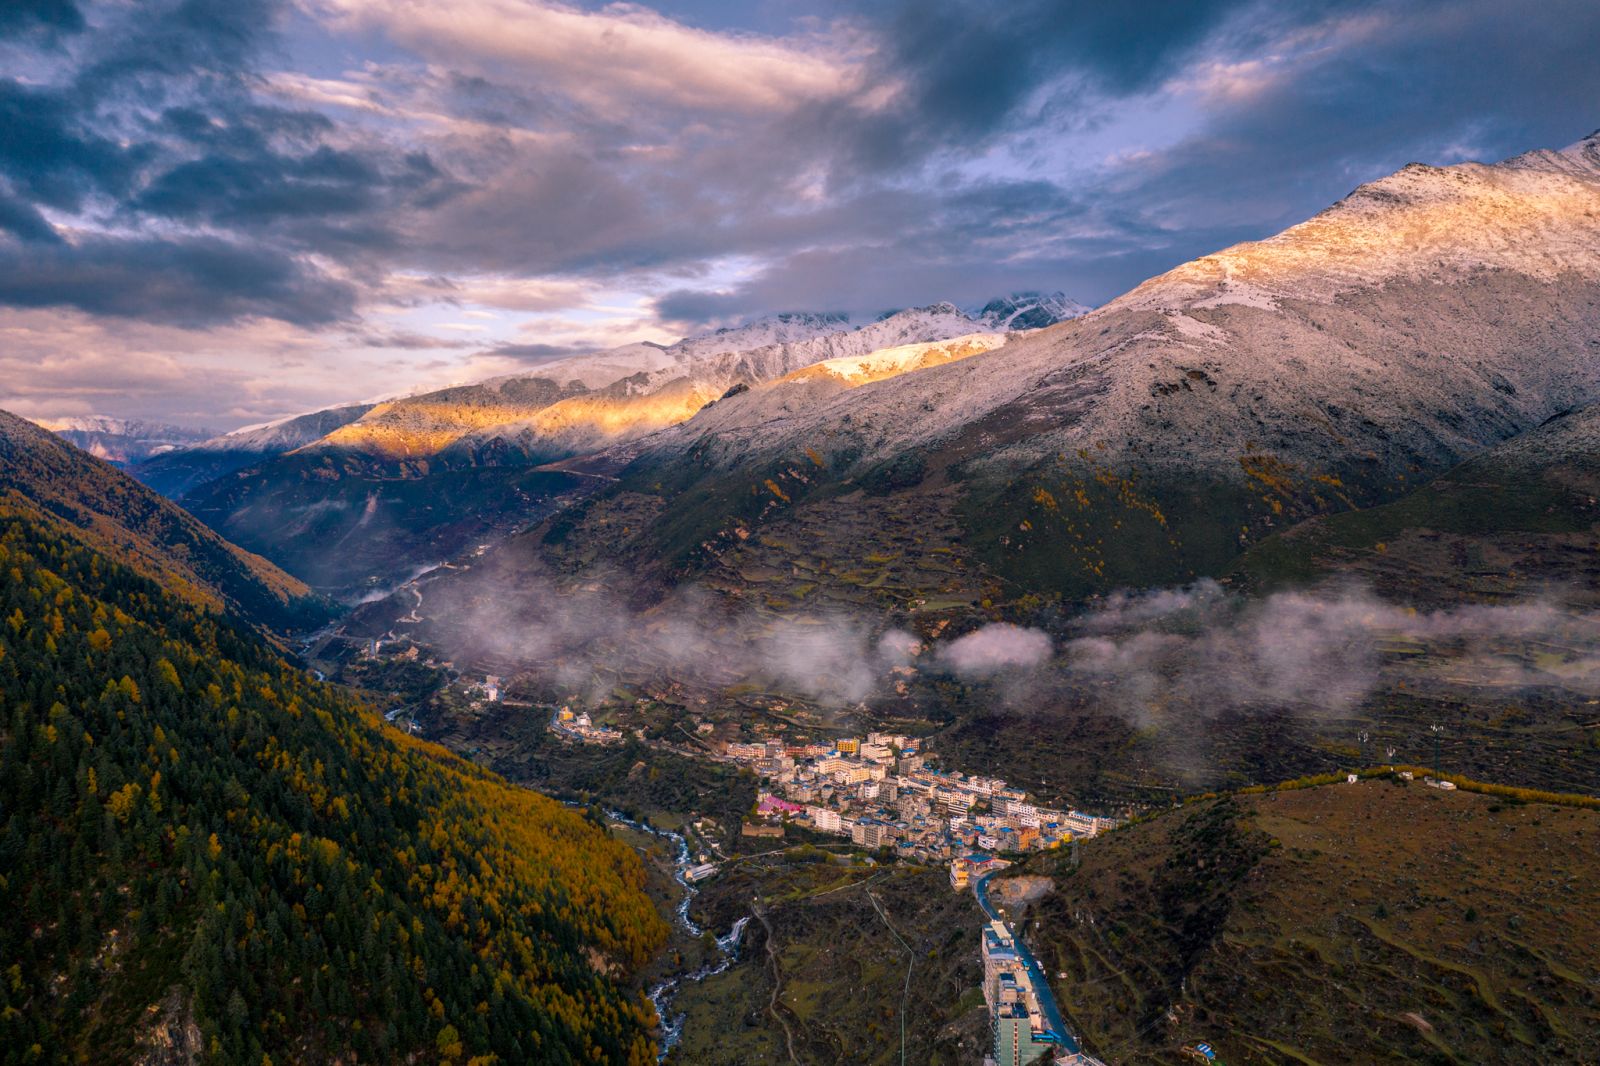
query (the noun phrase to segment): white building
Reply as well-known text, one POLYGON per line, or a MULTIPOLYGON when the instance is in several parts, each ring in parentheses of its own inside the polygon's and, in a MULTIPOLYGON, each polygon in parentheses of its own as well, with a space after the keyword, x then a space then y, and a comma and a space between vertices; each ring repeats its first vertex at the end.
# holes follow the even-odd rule
POLYGON ((843 830, 842 816, 838 812, 826 807, 812 805, 807 807, 807 813, 816 828, 820 831, 837 833, 843 830))

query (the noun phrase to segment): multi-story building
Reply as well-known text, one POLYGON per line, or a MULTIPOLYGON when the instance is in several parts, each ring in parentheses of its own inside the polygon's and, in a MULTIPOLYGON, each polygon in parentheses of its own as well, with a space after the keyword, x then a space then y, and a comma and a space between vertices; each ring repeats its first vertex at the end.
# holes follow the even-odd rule
POLYGON ((1117 819, 1085 814, 1078 811, 1068 811, 1062 819, 1066 827, 1079 836, 1092 837, 1117 825, 1117 819))
POLYGON ((996 1002, 991 1009, 992 1059, 999 1066, 1025 1066, 1038 1060, 1054 1046, 1053 1042, 1038 1039, 1041 1034, 1035 1030, 1034 1013, 1029 1009, 1027 992, 1019 986, 1013 974, 1007 973, 1000 978, 996 1002))
POLYGON ((852 842, 862 847, 875 848, 892 841, 893 835, 892 827, 872 818, 863 818, 852 825, 852 842))
MULTIPOLYGON (((1008 926, 999 921, 992 921, 984 927, 982 934, 982 956, 984 964, 984 982, 983 989, 986 1003, 992 1011, 999 1004, 998 996, 1001 976, 1021 969, 1021 961, 1008 926)), ((969 868, 969 877, 975 871, 972 863, 964 859, 969 868)))
POLYGON ((814 825, 819 831, 836 833, 842 830, 842 819, 839 812, 828 807, 812 805, 806 808, 807 814, 811 819, 814 825))
POLYGON ((935 792, 935 799, 940 808, 947 814, 965 814, 970 808, 972 804, 972 797, 964 792, 953 789, 941 789, 935 792))
POLYGON ((835 782, 844 785, 851 785, 869 780, 872 776, 868 766, 858 763, 848 763, 830 771, 835 782))

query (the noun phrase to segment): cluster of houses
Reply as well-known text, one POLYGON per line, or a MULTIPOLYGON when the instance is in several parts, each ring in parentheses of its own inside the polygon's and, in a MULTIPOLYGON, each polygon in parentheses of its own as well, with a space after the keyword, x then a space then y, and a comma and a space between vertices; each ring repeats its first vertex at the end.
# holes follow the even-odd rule
POLYGON ((560 733, 564 733, 588 743, 607 744, 619 744, 626 738, 624 733, 608 726, 595 724, 586 711, 573 712, 567 707, 562 707, 556 713, 551 722, 551 728, 560 733))
POLYGON ((1011 853, 1052 848, 1076 837, 1090 837, 1117 824, 1113 819, 1031 804, 1025 792, 1000 779, 943 771, 929 766, 917 743, 910 737, 876 732, 827 744, 787 744, 777 741, 724 744, 723 757, 752 767, 768 785, 756 813, 766 824, 788 823, 846 837, 862 847, 891 847, 908 858, 950 860, 974 851, 1011 853))

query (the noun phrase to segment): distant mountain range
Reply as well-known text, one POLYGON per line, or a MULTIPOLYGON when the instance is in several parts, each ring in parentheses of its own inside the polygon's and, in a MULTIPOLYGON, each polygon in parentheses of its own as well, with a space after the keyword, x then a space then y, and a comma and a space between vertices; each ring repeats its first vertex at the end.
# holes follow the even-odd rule
POLYGON ((173 450, 195 445, 212 435, 206 430, 193 430, 167 424, 97 415, 39 420, 40 425, 87 452, 118 466, 126 466, 173 450))
POLYGON ((535 468, 636 441, 690 419, 720 398, 812 368, 876 359, 875 379, 951 359, 952 350, 908 358, 905 348, 968 338, 963 355, 986 351, 1041 323, 1061 321, 1086 309, 1060 294, 1021 293, 995 300, 970 313, 945 302, 894 312, 854 328, 839 314, 787 313, 690 337, 671 345, 638 344, 539 365, 527 373, 360 406, 330 409, 267 427, 231 433, 133 467, 133 474, 174 497, 225 535, 308 576, 315 586, 349 597, 365 595, 394 575, 444 560, 466 548, 541 519, 591 480, 570 472, 535 468))
POLYGON ((493 588, 515 588, 532 574, 578 584, 604 582, 645 600, 692 580, 780 611, 856 602, 911 613, 1060 597, 1069 603, 1119 588, 1177 583, 1226 572, 1241 552, 1305 519, 1398 499, 1441 472, 1564 413, 1600 402, 1600 135, 1560 152, 1533 152, 1495 165, 1408 166, 1275 237, 1229 248, 1156 277, 1102 308, 969 357, 862 385, 807 383, 807 373, 754 384, 673 427, 565 466, 608 479, 580 506, 431 584, 428 599, 440 618, 493 588))
POLYGON ((169 498, 180 498, 195 487, 242 468, 313 443, 371 410, 373 404, 356 404, 330 408, 257 426, 247 427, 221 436, 209 437, 185 447, 166 450, 135 465, 131 473, 169 498))

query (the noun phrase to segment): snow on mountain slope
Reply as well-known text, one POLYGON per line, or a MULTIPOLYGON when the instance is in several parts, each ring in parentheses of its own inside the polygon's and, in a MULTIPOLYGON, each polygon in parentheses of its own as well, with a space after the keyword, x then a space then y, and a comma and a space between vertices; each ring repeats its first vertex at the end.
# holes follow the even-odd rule
MULTIPOLYGON (((899 492, 917 470, 932 485, 961 484, 968 541, 1021 581, 1061 579, 1061 559, 1080 566, 1080 589, 1214 571, 1247 543, 1299 516, 1390 498, 1416 481, 1600 395, 1600 141, 1593 137, 1560 153, 1532 153, 1497 165, 1413 166, 1362 187, 1322 214, 1267 240, 1239 245, 1178 267, 1089 314, 1022 337, 979 357, 842 391, 824 403, 785 403, 748 420, 733 416, 762 389, 706 411, 685 427, 649 438, 636 447, 640 484, 673 484, 703 500, 719 480, 747 489, 750 470, 782 470, 814 450, 845 483, 893 466, 899 492), (936 478, 929 462, 955 473, 936 478)), ((696 532, 676 523, 671 541, 713 543, 713 527, 696 532)), ((844 506, 823 495, 817 508, 844 506)))
POLYGON ((1041 321, 1076 312, 1078 305, 1059 297, 1024 294, 991 303, 984 319, 975 319, 948 302, 899 311, 854 329, 839 315, 784 313, 743 326, 690 337, 671 346, 638 345, 546 364, 529 373, 380 403, 364 417, 329 434, 315 446, 369 453, 390 460, 411 460, 436 455, 451 463, 547 461, 630 441, 683 421, 737 385, 757 385, 819 362, 863 356, 894 346, 947 339, 985 330, 985 322, 1041 321))
POLYGON ((989 330, 999 332, 1041 328, 1088 313, 1091 309, 1059 292, 1048 294, 1025 292, 994 300, 971 313, 971 317, 989 330))
POLYGON ((820 380, 836 381, 846 387, 854 387, 943 364, 992 350, 1004 344, 1007 337, 1002 333, 975 333, 945 341, 904 345, 880 350, 863 356, 835 358, 810 365, 787 375, 774 384, 820 380))
POLYGON ((781 377, 723 398, 703 408, 691 419, 643 442, 643 446, 660 449, 681 449, 701 438, 736 431, 753 431, 799 414, 818 415, 826 404, 848 390, 988 353, 1005 345, 1014 333, 972 333, 950 339, 895 346, 860 355, 842 356, 806 365, 781 377))
POLYGON ((1107 309, 1178 309, 1240 304, 1269 307, 1281 297, 1327 301, 1350 289, 1391 281, 1440 279, 1466 271, 1508 270, 1547 282, 1567 272, 1592 274, 1600 260, 1586 217, 1594 208, 1595 183, 1600 180, 1600 136, 1599 132, 1561 152, 1533 151, 1496 165, 1469 163, 1440 168, 1414 163, 1389 176, 1360 186, 1350 196, 1309 220, 1266 240, 1241 244, 1195 260, 1147 282, 1107 305, 1107 309))
POLYGON ((161 452, 133 464, 128 471, 136 478, 169 498, 179 499, 196 487, 222 476, 312 443, 363 415, 371 408, 371 403, 335 407, 246 428, 161 452))
POLYGON ((100 415, 39 420, 37 424, 95 456, 119 466, 137 462, 148 457, 196 443, 209 435, 205 430, 192 430, 172 425, 100 415))

